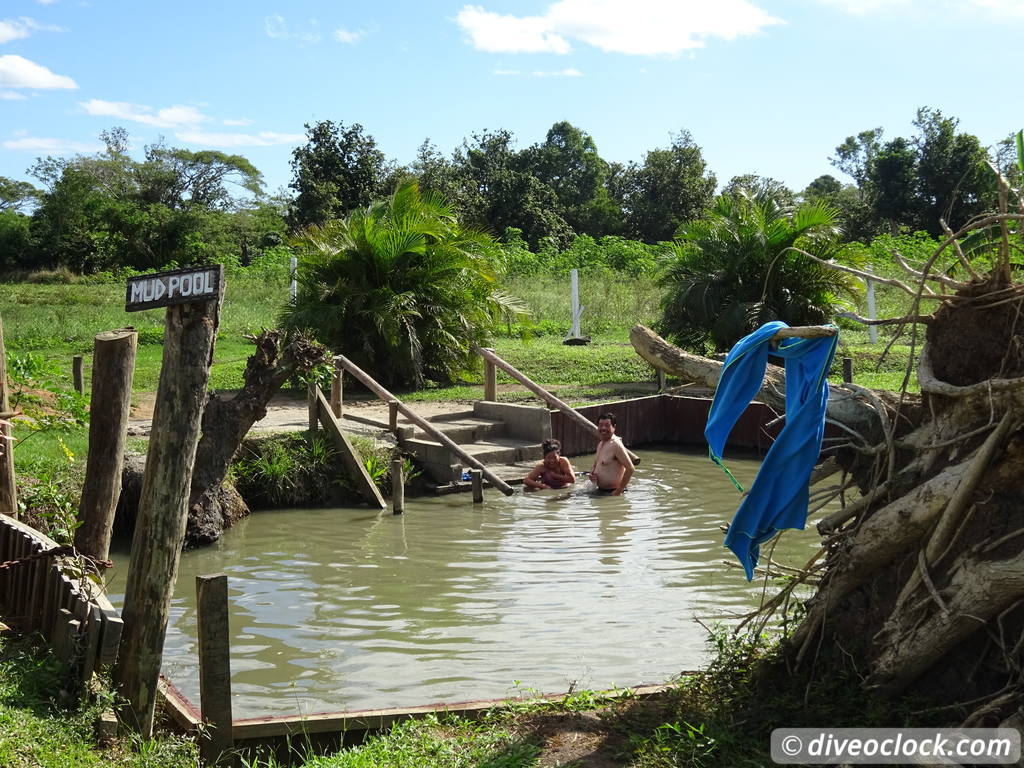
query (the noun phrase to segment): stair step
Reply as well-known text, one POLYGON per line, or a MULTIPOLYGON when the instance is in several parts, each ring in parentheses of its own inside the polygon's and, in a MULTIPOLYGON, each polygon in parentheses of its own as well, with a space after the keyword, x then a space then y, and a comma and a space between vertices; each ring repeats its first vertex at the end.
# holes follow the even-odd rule
MULTIPOLYGON (((438 430, 457 443, 471 443, 495 437, 501 437, 507 434, 507 425, 503 422, 471 417, 431 422, 438 430)), ((421 429, 417 428, 412 435, 412 439, 431 441, 433 437, 421 429)))

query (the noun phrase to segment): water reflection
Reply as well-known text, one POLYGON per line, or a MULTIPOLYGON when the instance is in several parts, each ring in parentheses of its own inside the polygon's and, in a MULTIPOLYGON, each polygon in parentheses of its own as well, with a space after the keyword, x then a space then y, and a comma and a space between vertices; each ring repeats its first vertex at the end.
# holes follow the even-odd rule
MULTIPOLYGON (((497 697, 511 693, 515 681, 545 691, 658 682, 706 660, 706 631, 693 619, 720 620, 745 611, 760 598, 761 585, 720 564, 732 556, 722 545, 720 525, 731 517, 739 498, 734 488, 706 456, 645 449, 642 466, 623 497, 584 493, 585 481, 568 496, 553 490, 505 497, 489 492, 484 506, 474 506, 467 495, 408 500, 405 516, 353 509, 265 511, 240 522, 214 546, 183 555, 165 648, 164 671, 187 696, 198 699, 194 576, 223 572, 229 576, 235 717, 304 713, 497 697)), ((802 565, 817 540, 809 531, 785 536, 775 552, 775 560, 802 565)), ((753 480, 758 463, 750 460, 729 463, 741 483, 753 480)))

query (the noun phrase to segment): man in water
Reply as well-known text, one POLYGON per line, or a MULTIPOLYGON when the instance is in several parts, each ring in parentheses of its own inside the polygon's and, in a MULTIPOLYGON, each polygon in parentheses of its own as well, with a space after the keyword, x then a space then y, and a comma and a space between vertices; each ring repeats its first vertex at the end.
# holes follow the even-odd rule
POLYGON ((523 481, 524 486, 531 489, 560 488, 575 482, 575 473, 568 459, 560 455, 561 446, 559 440, 549 439, 542 443, 543 458, 523 481))
POLYGON ((614 414, 607 412, 599 415, 597 422, 599 437, 594 465, 590 473, 589 478, 599 490, 619 496, 626 488, 634 472, 634 466, 621 439, 615 435, 616 423, 614 414))

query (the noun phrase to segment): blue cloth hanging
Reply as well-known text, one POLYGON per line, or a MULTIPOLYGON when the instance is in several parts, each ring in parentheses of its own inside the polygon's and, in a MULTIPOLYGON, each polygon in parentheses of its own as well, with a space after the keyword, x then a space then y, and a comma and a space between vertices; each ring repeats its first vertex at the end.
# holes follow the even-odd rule
POLYGON ((753 483, 734 516, 724 542, 735 554, 743 566, 748 580, 752 579, 759 556, 759 546, 785 528, 804 528, 808 511, 810 475, 820 453, 829 390, 826 378, 836 351, 839 336, 784 339, 772 350, 768 342, 778 330, 789 327, 785 322, 771 321, 737 342, 726 358, 709 414, 705 431, 710 458, 724 469, 738 489, 743 489, 721 461, 726 440, 737 420, 760 389, 765 372, 769 353, 785 359, 785 424, 765 457, 753 483))

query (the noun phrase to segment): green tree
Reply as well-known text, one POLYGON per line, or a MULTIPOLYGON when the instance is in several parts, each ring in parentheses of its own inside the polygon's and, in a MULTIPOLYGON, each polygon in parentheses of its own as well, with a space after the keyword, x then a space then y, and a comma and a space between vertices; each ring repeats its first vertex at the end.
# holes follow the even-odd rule
POLYGON ((716 185, 715 175, 708 170, 699 146, 694 142, 690 133, 684 130, 673 136, 670 148, 651 150, 646 154, 643 165, 630 164, 614 182, 613 187, 619 195, 626 217, 627 235, 648 243, 669 240, 679 225, 702 216, 713 198, 716 185))
POLYGON ((721 193, 732 195, 744 195, 748 196, 755 192, 761 191, 777 200, 782 205, 792 205, 795 200, 795 193, 782 182, 769 177, 764 177, 754 173, 749 173, 733 177, 723 189, 721 193))
POLYGON ((294 232, 310 225, 320 225, 367 205, 380 195, 386 170, 385 156, 377 147, 375 139, 364 131, 363 127, 356 122, 347 128, 342 122, 322 121, 312 125, 306 123, 307 142, 293 151, 291 163, 293 178, 289 186, 296 194, 287 221, 294 232))
POLYGON ((796 207, 780 204, 776 198, 763 190, 750 194, 720 195, 706 218, 685 223, 679 228, 671 255, 659 280, 666 289, 658 331, 684 348, 700 353, 726 350, 745 335, 769 320, 782 320, 792 325, 817 324, 829 319, 843 295, 856 296, 856 279, 821 265, 790 247, 797 247, 822 258, 830 258, 838 252, 837 210, 821 203, 805 203, 796 207))
POLYGON ((849 241, 869 242, 878 233, 878 223, 873 210, 857 187, 852 184, 844 184, 833 176, 826 174, 816 178, 798 196, 800 201, 807 203, 822 203, 838 210, 842 240, 849 241))
POLYGON ((505 130, 475 134, 454 153, 453 163, 458 182, 455 204, 470 224, 498 234, 510 227, 521 230, 523 238, 536 250, 544 241, 562 248, 572 239, 573 231, 561 214, 561 206, 552 188, 535 176, 521 154, 515 150, 513 135, 505 130))
POLYGON ((7 177, 0 176, 0 212, 9 211, 24 213, 38 202, 41 192, 35 186, 28 182, 14 180, 7 177))
POLYGON ((193 151, 156 144, 145 147, 143 161, 133 160, 128 153, 128 135, 122 128, 101 133, 107 149, 99 154, 68 159, 50 157, 37 161, 30 172, 47 186, 30 225, 37 250, 34 263, 25 266, 52 266, 58 264, 83 272, 122 266, 144 269, 232 258, 237 255, 243 243, 232 236, 231 216, 247 203, 233 194, 235 188, 257 198, 262 192, 262 175, 244 157, 213 151, 193 151))
POLYGON ((592 137, 566 120, 554 124, 547 134, 544 142, 533 146, 522 153, 523 168, 551 188, 559 202, 561 215, 575 232, 596 237, 621 231, 623 226, 621 209, 612 199, 605 184, 608 173, 608 163, 601 158, 592 137))
POLYGON ((352 212, 347 218, 308 228, 294 243, 301 251, 296 300, 285 309, 281 320, 286 327, 310 329, 323 344, 347 356, 384 384, 417 387, 427 379, 447 383, 476 364, 473 345, 486 345, 490 331, 502 312, 521 312, 521 306, 498 289, 492 265, 496 244, 488 235, 461 225, 452 209, 435 193, 421 192, 415 180, 403 182, 389 198, 352 212))
POLYGON ((917 227, 936 235, 941 233, 940 217, 956 231, 971 218, 984 211, 994 209, 996 205, 996 187, 989 171, 985 166, 988 154, 977 138, 970 134, 956 132, 960 121, 945 116, 938 110, 925 107, 918 110, 914 125, 919 131, 913 142, 917 152, 917 179, 916 192, 919 201, 917 227))

